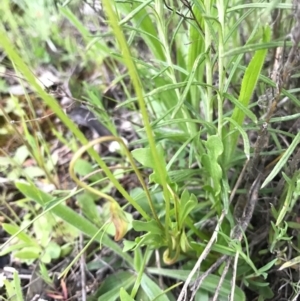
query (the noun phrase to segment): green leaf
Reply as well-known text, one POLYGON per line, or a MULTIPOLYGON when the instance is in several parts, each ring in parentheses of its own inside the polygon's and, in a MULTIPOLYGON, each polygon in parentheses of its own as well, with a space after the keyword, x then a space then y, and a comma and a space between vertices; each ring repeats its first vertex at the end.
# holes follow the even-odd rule
POLYGON ((16 250, 20 250, 24 248, 24 247, 28 247, 28 243, 17 243, 9 246, 5 246, 4 249, 5 250, 2 250, 3 246, 3 244, 0 248, 1 249, 0 256, 2 256, 10 253, 16 250))
MULTIPOLYGON (((22 232, 17 234, 16 237, 22 241, 30 245, 37 245, 37 242, 31 237, 24 232, 26 231, 22 231, 22 232)), ((18 226, 5 223, 3 223, 2 226, 4 230, 8 233, 13 236, 14 235, 19 231, 20 231, 20 227, 18 226)))
POLYGON ((131 241, 124 239, 123 242, 123 252, 128 252, 128 251, 133 249, 134 247, 135 249, 136 243, 137 242, 131 241))
POLYGON ((143 232, 143 231, 147 232, 151 232, 153 234, 157 234, 161 235, 163 233, 161 228, 160 228, 158 224, 155 220, 152 220, 148 222, 141 221, 135 220, 133 222, 133 227, 135 231, 139 232, 143 232))
POLYGON ((209 157, 215 160, 217 160, 219 156, 223 153, 223 145, 222 141, 218 135, 213 135, 211 136, 210 136, 205 144, 209 157))
POLYGON ((165 245, 165 241, 163 238, 162 234, 153 234, 149 232, 146 233, 146 234, 140 237, 137 237, 135 240, 136 244, 135 248, 138 248, 144 246, 148 246, 150 245, 157 249, 165 245))
MULTIPOLYGON (((154 169, 155 167, 155 165, 151 150, 150 148, 140 148, 132 151, 132 156, 141 164, 145 167, 148 167, 154 169)), ((158 152, 159 156, 162 160, 163 163, 164 161, 164 152, 160 144, 157 147, 158 152)))
MULTIPOLYGON (((24 300, 22 293, 22 290, 21 283, 19 275, 17 271, 14 271, 13 277, 13 281, 15 289, 15 292, 16 296, 15 296, 18 301, 20 301, 24 300)), ((10 300, 12 300, 11 298, 10 300)))
MULTIPOLYGON (((50 206, 47 210, 52 212, 71 225, 90 237, 94 236, 98 232, 98 228, 85 218, 78 214, 74 210, 60 203, 63 201, 59 202, 55 202, 51 208, 50 206)), ((17 189, 27 197, 33 200, 38 203, 42 206, 44 206, 52 200, 52 196, 38 189, 36 186, 25 183, 17 182, 16 185, 17 189)), ((131 265, 133 265, 133 260, 128 254, 123 252, 119 245, 112 241, 107 235, 101 233, 95 238, 100 241, 106 246, 113 250, 117 254, 131 265)))
MULTIPOLYGON (((177 269, 175 274, 173 269, 153 268, 147 268, 147 272, 151 274, 158 275, 175 279, 185 281, 189 275, 190 271, 186 270, 177 269)), ((201 285, 202 289, 206 290, 212 293, 214 293, 217 287, 221 277, 211 274, 204 279, 202 286, 201 285)), ((225 279, 222 286, 220 290, 220 296, 227 298, 231 291, 232 285, 230 280, 225 279)), ((233 300, 245 301, 246 299, 244 292, 237 286, 235 286, 235 292, 233 300)), ((198 276, 202 274, 200 271, 197 275, 198 276)), ((193 278, 194 282, 196 279, 196 275, 193 278)))
POLYGON ((45 264, 50 264, 51 262, 51 256, 47 253, 43 253, 40 258, 40 261, 45 264))
POLYGON ((166 295, 162 289, 149 277, 145 274, 143 274, 141 282, 141 286, 144 291, 150 300, 161 301, 169 301, 168 297, 166 295))
POLYGON ((99 296, 98 301, 112 301, 116 300, 119 296, 121 288, 126 289, 130 287, 134 282, 136 277, 134 274, 127 271, 120 271, 108 276, 104 281, 99 289, 96 293, 96 296, 99 296))
POLYGON ((134 251, 134 266, 136 271, 140 271, 143 267, 143 257, 142 255, 141 248, 136 248, 134 251))
POLYGON ((53 218, 49 214, 45 214, 45 215, 39 217, 33 224, 33 228, 34 230, 35 236, 40 245, 44 247, 45 246, 49 243, 49 236, 50 238, 52 233, 53 235, 53 223, 49 222, 51 220, 52 222, 53 218))
POLYGON ((31 166, 23 168, 23 174, 24 174, 30 178, 30 179, 34 179, 40 177, 45 177, 46 174, 44 170, 37 166, 31 166))
POLYGON ((264 266, 258 269, 259 273, 262 273, 267 271, 275 264, 278 259, 276 258, 274 259, 268 263, 264 266))
POLYGON ((126 291, 123 287, 120 289, 120 297, 121 301, 135 301, 126 291))
MULTIPOLYGON (((245 72, 242 82, 241 89, 238 101, 242 104, 239 108, 237 105, 235 108, 231 117, 238 125, 242 125, 245 117, 245 113, 241 106, 243 107, 248 107, 251 98, 255 88, 263 66, 265 58, 267 54, 267 49, 257 50, 249 64, 245 72)), ((235 151, 239 135, 239 132, 236 131, 229 135, 226 140, 225 164, 229 163, 234 152, 235 151)), ((268 42, 270 39, 270 29, 269 25, 264 27, 262 42, 268 42)), ((233 131, 236 125, 231 124, 229 132, 233 131)))
POLYGON ((248 279, 249 284, 248 285, 250 289, 256 292, 263 297, 268 300, 273 300, 274 296, 274 294, 271 288, 269 283, 261 281, 253 280, 248 279))
POLYGON ((198 202, 195 196, 193 195, 187 200, 189 201, 185 201, 183 197, 181 197, 180 201, 179 218, 179 222, 178 220, 180 230, 184 224, 185 220, 191 211, 195 208, 198 203, 198 202))
POLYGON ((154 183, 162 185, 166 182, 166 183, 170 183, 170 181, 168 177, 165 179, 162 178, 160 174, 161 173, 155 172, 153 172, 153 173, 149 175, 149 183, 154 183))
MULTIPOLYGON (((13 279, 12 281, 8 281, 6 278, 3 282, 5 286, 7 300, 5 297, 5 300, 16 301, 23 301, 24 299, 22 293, 21 282, 17 271, 14 271, 13 275, 13 279)), ((1 284, 0 288, 3 286, 1 284)))
POLYGON ((298 145, 300 141, 300 132, 298 132, 298 133, 288 148, 280 159, 275 166, 271 172, 268 176, 263 183, 261 188, 264 188, 280 171, 286 164, 286 163, 292 154, 295 150, 295 149, 298 145))
POLYGON ((134 159, 135 159, 141 164, 145 167, 147 167, 154 168, 154 164, 151 151, 150 148, 139 148, 141 149, 136 149, 132 151, 132 155, 134 159))
POLYGON ((247 107, 243 105, 243 103, 236 99, 233 95, 225 93, 224 92, 224 97, 228 98, 235 106, 236 107, 240 109, 240 110, 244 112, 245 116, 246 116, 252 120, 254 124, 257 124, 258 122, 256 115, 247 107))
POLYGON ((98 210, 93 197, 90 192, 84 192, 76 197, 77 200, 79 205, 82 210, 82 211, 87 218, 96 225, 99 226, 101 225, 101 221, 99 213, 99 210, 98 210))
POLYGON ((191 244, 190 246, 189 241, 187 237, 185 232, 183 231, 180 237, 180 246, 181 250, 185 253, 188 252, 189 249, 191 249, 191 244))
POLYGON ((213 180, 214 188, 214 194, 217 195, 220 193, 221 187, 220 181, 222 177, 222 171, 221 167, 218 162, 219 155, 220 156, 223 152, 223 144, 219 136, 215 135, 211 135, 208 139, 205 144, 207 150, 207 154, 202 155, 202 162, 206 170, 213 180))
POLYGON ((61 251, 61 247, 56 243, 52 241, 46 246, 45 251, 50 257, 52 259, 58 259, 60 257, 61 251))
POLYGON ((22 260, 28 260, 40 258, 39 257, 42 251, 41 248, 37 247, 26 247, 21 250, 14 253, 14 257, 18 258, 22 260))
POLYGON ((82 159, 78 159, 75 164, 74 169, 75 172, 81 176, 84 176, 94 171, 93 167, 92 167, 91 163, 87 162, 87 161, 82 159))
POLYGON ((228 117, 229 118, 224 118, 224 120, 229 120, 235 127, 238 130, 242 137, 244 144, 244 152, 247 159, 251 158, 250 157, 250 144, 248 136, 244 129, 234 120, 228 117))
POLYGON ((202 169, 183 169, 179 170, 176 170, 168 171, 168 175, 170 179, 171 182, 174 183, 183 182, 181 181, 189 180, 195 175, 203 174, 205 171, 202 169))
POLYGON ((8 168, 12 163, 12 159, 8 157, 4 157, 0 156, 0 167, 8 168))
POLYGON ((18 164, 22 165, 26 159, 30 154, 30 152, 28 150, 26 145, 22 145, 24 146, 20 146, 16 151, 15 156, 14 154, 14 159, 18 164))
POLYGON ((133 2, 129 3, 123 2, 121 6, 119 6, 120 12, 122 12, 125 17, 119 23, 120 26, 124 26, 126 22, 130 19, 132 22, 134 30, 139 30, 143 39, 153 54, 155 58, 165 59, 163 48, 161 42, 157 36, 157 27, 152 17, 148 14, 146 10, 142 9, 146 3, 151 2, 150 0, 141 2, 141 4, 133 2), (135 12, 134 16, 132 12, 135 12))

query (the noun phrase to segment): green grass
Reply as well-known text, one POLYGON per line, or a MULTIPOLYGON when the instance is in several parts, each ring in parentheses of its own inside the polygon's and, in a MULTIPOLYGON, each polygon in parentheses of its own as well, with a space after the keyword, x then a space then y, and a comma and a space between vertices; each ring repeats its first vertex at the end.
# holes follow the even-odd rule
MULTIPOLYGON (((19 4, 5 0, 1 8, 0 46, 4 55, 0 70, 15 70, 15 81, 29 86, 33 93, 24 92, 24 99, 7 95, 10 81, 4 80, 3 101, 0 106, 4 126, 0 135, 16 134, 22 145, 15 150, 5 148, 8 142, 1 144, 0 173, 12 186, 13 196, 7 196, 1 187, 2 224, 7 239, 1 241, 0 255, 10 254, 29 268, 38 263, 38 273, 52 292, 59 293, 52 273, 56 263, 68 259, 69 264, 57 270, 66 282, 68 293, 72 295, 70 275, 87 272, 77 266, 83 261, 91 276, 100 270, 105 272, 90 292, 85 292, 91 300, 184 300, 187 295, 198 300, 266 300, 274 298, 284 283, 289 300, 296 300, 299 293, 295 271, 299 261, 298 208, 299 188, 299 135, 296 122, 300 106, 297 75, 298 58, 291 53, 298 45, 286 37, 296 23, 291 4, 277 1, 245 4, 241 1, 167 1, 155 0, 130 2, 102 0, 102 10, 92 14, 79 12, 84 3, 72 1, 54 5, 54 1, 39 2, 23 1, 19 4), (72 95, 89 104, 116 137, 103 137, 90 141, 64 112, 59 102, 36 81, 37 73, 53 66, 68 83, 72 95), (114 124, 114 115, 124 118, 126 112, 141 117, 132 127, 137 131, 136 138, 127 145, 118 136, 119 127, 114 124), (59 119, 59 123, 53 121, 48 132, 44 132, 39 122, 43 118, 33 98, 37 98, 59 119), (93 145, 116 141, 121 145, 120 154, 105 156, 93 149, 93 145), (58 141, 73 152, 63 169, 58 163, 62 158, 53 152, 53 145, 58 141), (13 105, 22 113, 17 123, 11 123, 17 116, 7 109, 13 105), (286 58, 276 61, 274 53, 284 46, 286 58), (121 98, 112 110, 106 103, 118 94, 121 98), (112 96, 104 93, 111 86, 112 96), (45 187, 51 184, 52 189, 46 192, 45 187), (98 81, 90 80, 97 74, 98 81), (293 22, 284 22, 289 17, 293 22)), ((16 272, 12 278, 7 278, 3 285, 3 300, 23 300, 27 291, 21 289, 19 276, 16 272)))

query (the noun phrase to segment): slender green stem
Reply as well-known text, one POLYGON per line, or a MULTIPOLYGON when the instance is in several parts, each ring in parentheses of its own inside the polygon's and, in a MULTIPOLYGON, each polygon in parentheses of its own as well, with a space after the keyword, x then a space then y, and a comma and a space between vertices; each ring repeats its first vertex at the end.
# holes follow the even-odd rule
MULTIPOLYGON (((212 66, 212 55, 211 46, 212 42, 211 38, 211 34, 208 22, 210 21, 206 19, 205 20, 204 26, 205 38, 205 52, 207 53, 206 64, 206 82, 207 86, 206 91, 207 91, 206 96, 206 112, 205 110, 206 116, 206 121, 208 122, 212 122, 213 116, 213 110, 212 77, 213 73, 212 66)), ((204 3, 206 13, 209 17, 210 14, 211 8, 211 0, 205 0, 204 3)))
POLYGON ((223 0, 219 0, 218 2, 217 0, 218 15, 219 25, 219 32, 218 57, 218 61, 219 83, 219 92, 217 96, 218 102, 218 132, 220 137, 222 136, 223 116, 223 98, 225 73, 224 68, 224 42, 225 20, 225 13, 224 2, 223 0))

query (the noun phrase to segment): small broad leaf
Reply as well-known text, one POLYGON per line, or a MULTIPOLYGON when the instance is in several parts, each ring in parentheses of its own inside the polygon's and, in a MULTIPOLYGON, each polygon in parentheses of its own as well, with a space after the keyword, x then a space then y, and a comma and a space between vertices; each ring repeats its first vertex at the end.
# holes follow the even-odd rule
POLYGON ((42 263, 46 264, 50 264, 51 262, 51 257, 48 253, 44 253, 42 254, 40 259, 42 263))
POLYGON ((126 291, 123 287, 120 289, 120 297, 121 301, 135 301, 126 291))
POLYGON ((187 189, 184 189, 184 190, 181 195, 180 202, 181 205, 184 204, 189 201, 190 197, 190 195, 187 189))
POLYGON ((61 248, 58 244, 53 241, 52 241, 46 246, 45 251, 50 257, 52 259, 58 259, 60 256, 61 252, 61 248))
POLYGON ((35 259, 39 258, 40 255, 42 250, 38 247, 26 247, 21 250, 14 253, 14 257, 24 260, 28 260, 35 259))
MULTIPOLYGON (((17 238, 28 244, 33 245, 37 245, 37 242, 23 231, 17 234, 17 238)), ((4 230, 8 233, 13 236, 14 235, 20 230, 20 227, 18 226, 13 225, 5 223, 3 223, 2 226, 4 230)))
POLYGON ((127 251, 131 250, 136 247, 137 244, 135 243, 137 242, 131 241, 124 239, 123 242, 123 252, 127 252, 127 251))
POLYGON ((91 163, 87 162, 88 161, 81 159, 77 159, 74 167, 74 171, 80 175, 80 176, 84 176, 94 171, 93 167, 92 167, 91 163))
POLYGON ((53 220, 53 217, 46 214, 41 216, 33 223, 33 225, 34 233, 37 240, 41 246, 46 246, 49 242, 49 236, 50 238, 53 232, 53 223, 49 222, 53 220))
POLYGON ((143 231, 147 232, 151 232, 153 234, 157 234, 161 235, 162 234, 162 230, 159 226, 155 220, 152 220, 148 222, 140 221, 136 220, 134 221, 133 222, 133 227, 135 231, 139 232, 143 232, 143 231))
POLYGON ((179 219, 179 228, 182 228, 182 224, 183 225, 186 218, 189 214, 196 206, 198 202, 197 201, 196 197, 193 194, 189 199, 188 201, 184 202, 183 203, 182 197, 180 201, 179 219))
POLYGON ((221 138, 217 135, 211 135, 213 136, 209 136, 207 141, 205 144, 209 157, 212 158, 217 159, 223 152, 223 144, 221 138))
POLYGON ((167 177, 166 179, 161 177, 162 176, 158 173, 154 172, 151 174, 150 174, 149 178, 149 182, 152 183, 160 184, 161 185, 165 182, 169 183, 170 185, 171 183, 171 182, 169 178, 167 177))
POLYGON ((160 234, 153 234, 149 232, 148 233, 142 236, 143 237, 138 237, 135 239, 136 245, 136 246, 134 249, 138 248, 142 246, 148 246, 150 245, 155 248, 158 248, 165 245, 165 240, 163 236, 162 237, 162 233, 160 234))
POLYGON ((92 194, 87 192, 84 192, 76 197, 77 200, 79 205, 82 210, 82 211, 87 218, 96 225, 100 226, 102 221, 101 222, 99 211, 95 203, 95 201, 92 194))
POLYGON ((180 246, 182 251, 186 253, 187 251, 191 249, 191 247, 189 243, 188 239, 185 232, 183 231, 180 237, 180 246))
POLYGON ((24 146, 20 146, 16 151, 14 156, 14 160, 19 164, 22 165, 26 159, 30 154, 26 145, 22 145, 24 146))
POLYGON ((150 148, 140 148, 132 151, 132 156, 141 164, 145 167, 154 168, 154 164, 152 154, 150 148))
MULTIPOLYGON (((132 156, 141 164, 145 167, 148 167, 154 169, 155 167, 155 163, 153 158, 152 153, 150 148, 140 148, 132 151, 132 156)), ((164 151, 160 143, 157 146, 157 151, 159 156, 160 164, 165 164, 164 153, 164 151)))
POLYGON ((31 166, 27 167, 23 169, 23 173, 31 179, 37 178, 40 177, 45 177, 45 175, 46 175, 44 170, 37 166, 31 166))
POLYGON ((221 187, 220 181, 222 177, 222 170, 218 162, 218 158, 223 152, 223 144, 219 136, 215 135, 211 135, 213 136, 210 136, 205 144, 207 150, 207 154, 202 155, 202 162, 205 168, 213 180, 214 188, 214 194, 217 195, 220 193, 221 187))

